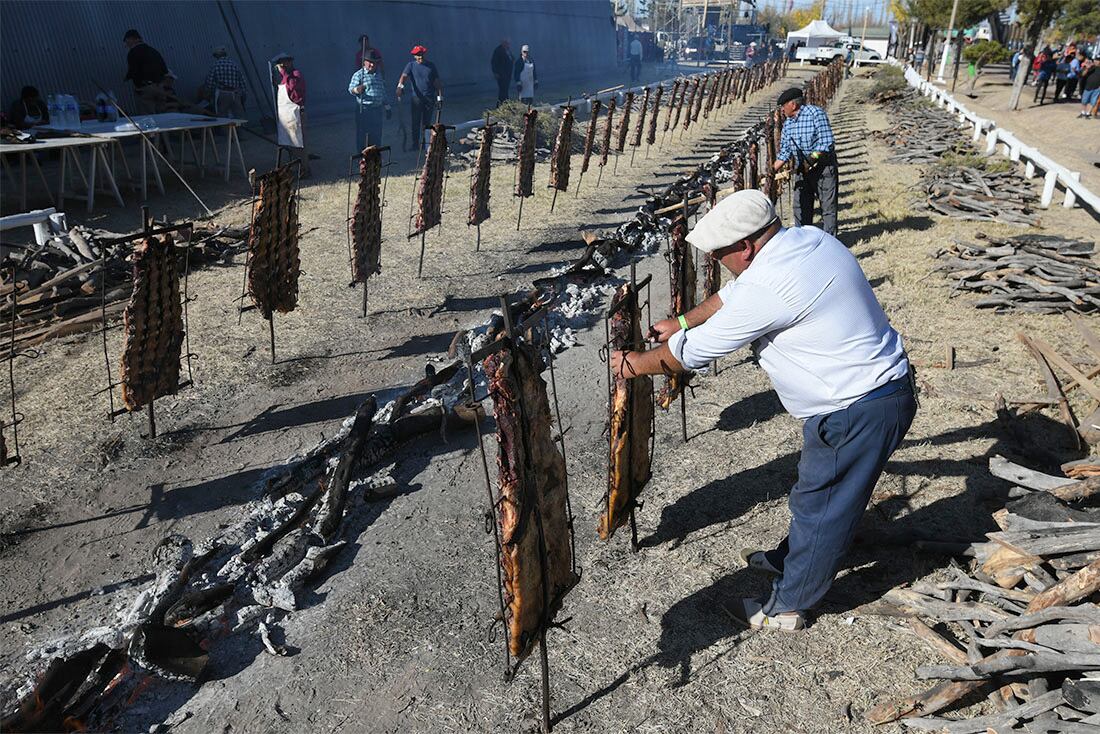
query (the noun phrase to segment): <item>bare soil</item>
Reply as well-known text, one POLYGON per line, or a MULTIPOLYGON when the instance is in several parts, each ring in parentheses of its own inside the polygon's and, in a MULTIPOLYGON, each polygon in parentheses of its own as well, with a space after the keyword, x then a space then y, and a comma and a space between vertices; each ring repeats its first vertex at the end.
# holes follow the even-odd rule
MULTIPOLYGON (((326 152, 315 181, 302 189, 303 272, 300 310, 277 319, 278 363, 268 363, 266 324, 249 312, 237 327, 242 265, 192 274, 191 328, 198 386, 157 404, 160 437, 148 440, 142 415, 109 424, 103 418, 103 346, 91 335, 46 344, 41 358, 18 365, 26 463, 0 476, 2 497, 0 659, 6 672, 24 671, 23 655, 49 641, 110 620, 147 583, 151 549, 170 532, 204 538, 234 519, 264 471, 332 434, 365 395, 389 396, 421 375, 425 359, 440 357, 457 328, 483 321, 496 300, 581 252, 580 228, 610 228, 629 218, 647 187, 663 186, 719 149, 746 110, 734 113, 607 172, 598 188, 594 170, 584 177, 581 197, 559 195, 553 214, 548 190, 525 202, 523 228, 516 232, 509 167, 494 170, 493 218, 483 228, 481 253, 465 225, 467 172, 451 171, 442 229, 428 235, 425 278, 416 279, 417 240, 406 240, 405 218, 412 193, 409 156, 397 156, 388 184, 382 276, 371 286, 370 317, 359 318, 359 292, 348 288, 341 154, 326 152)), ((788 520, 785 495, 795 478, 802 426, 783 411, 764 374, 740 353, 722 361, 719 375, 702 377, 687 410, 690 442, 682 443, 677 413, 660 414, 654 473, 638 516, 642 551, 632 555, 625 533, 600 543, 594 530, 607 470, 602 326, 595 320, 556 364, 583 581, 570 594, 549 643, 556 731, 864 732, 860 712, 887 697, 916 692, 913 668, 936 657, 889 619, 860 615, 857 609, 890 588, 936 574, 949 561, 880 542, 858 544, 810 630, 798 635, 746 633, 723 611, 724 600, 765 590, 767 581, 740 567, 741 547, 767 547, 781 540, 788 520)), ((510 684, 501 682, 503 640, 490 627, 497 605, 491 536, 484 535, 485 498, 473 434, 411 445, 389 469, 403 493, 383 502, 355 503, 347 528, 348 543, 303 609, 280 622, 293 656, 270 657, 254 634, 229 637, 212 648, 208 679, 199 686, 157 682, 128 709, 119 730, 228 731, 499 731, 531 726, 538 711, 538 660, 530 659, 510 684)), ((934 251, 953 237, 1020 232, 1017 228, 932 218, 911 212, 917 168, 883 163, 885 149, 870 136, 888 121, 853 95, 856 79, 832 110, 841 164, 841 237, 855 252, 920 370, 921 408, 910 434, 887 468, 865 520, 867 533, 900 533, 909 527, 951 538, 971 538, 992 527, 983 494, 999 485, 986 471, 988 455, 1021 453, 995 425, 993 395, 1021 399, 1039 394, 1038 372, 1013 333, 1025 329, 1070 354, 1080 347, 1063 316, 998 316, 974 309, 968 296, 948 298, 950 283, 931 271, 934 251), (948 371, 934 366, 951 345, 961 361, 992 360, 948 371)), ((1051 470, 1050 461, 1073 457, 1070 435, 1052 416, 1036 414, 1024 421, 1029 465, 1051 470)), ((248 206, 240 191, 210 181, 199 188, 220 206, 219 221, 245 223, 248 206)), ((1044 218, 1045 232, 1067 235, 1096 230, 1080 209, 1044 218)), ((654 256, 638 263, 640 275, 654 273, 653 314, 665 311, 666 263, 654 256)), ((342 152, 348 124, 317 129, 317 150, 342 152)), ((194 210, 179 194, 163 206, 174 218, 194 210)), ((765 110, 783 83, 749 100, 765 110)), ((117 331, 107 341, 114 363, 120 347, 117 331)), ((538 165, 535 181, 547 181, 549 164, 538 165)))

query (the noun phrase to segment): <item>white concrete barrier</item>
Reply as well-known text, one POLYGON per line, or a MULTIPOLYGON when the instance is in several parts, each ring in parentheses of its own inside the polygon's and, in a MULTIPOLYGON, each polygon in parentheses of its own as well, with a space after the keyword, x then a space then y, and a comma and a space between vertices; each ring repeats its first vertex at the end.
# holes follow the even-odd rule
POLYGON ((937 107, 945 107, 962 121, 972 126, 972 139, 976 144, 984 133, 986 137, 985 155, 996 155, 999 145, 1003 155, 1013 162, 1024 166, 1024 176, 1029 179, 1033 178, 1038 170, 1044 172, 1044 185, 1040 201, 1041 208, 1050 208, 1055 192, 1060 185, 1064 192, 1063 206, 1069 208, 1079 203, 1086 205, 1096 214, 1100 216, 1100 198, 1081 183, 1080 172, 1070 170, 1043 154, 1039 150, 1024 143, 1009 130, 998 128, 995 121, 978 116, 952 97, 948 92, 926 81, 911 67, 905 67, 905 78, 909 85, 925 96, 932 97, 937 107))

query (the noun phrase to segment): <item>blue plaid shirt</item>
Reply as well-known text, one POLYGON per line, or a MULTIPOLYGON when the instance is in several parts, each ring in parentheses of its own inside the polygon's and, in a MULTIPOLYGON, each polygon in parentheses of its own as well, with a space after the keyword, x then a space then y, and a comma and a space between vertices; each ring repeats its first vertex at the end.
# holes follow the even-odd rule
POLYGON ((785 121, 783 126, 777 160, 787 161, 794 157, 794 164, 798 167, 806 156, 815 151, 824 153, 833 150, 835 143, 834 136, 825 113, 821 108, 813 105, 803 105, 796 116, 785 121))
POLYGON ((205 80, 205 86, 211 95, 218 90, 224 90, 244 92, 245 88, 245 80, 239 67, 233 60, 226 58, 219 58, 214 61, 205 80))
POLYGON ((348 91, 356 98, 359 104, 370 107, 381 106, 388 102, 384 76, 379 72, 369 73, 364 69, 359 69, 353 74, 349 83, 348 91), (355 89, 361 84, 365 86, 362 94, 355 94, 355 89))

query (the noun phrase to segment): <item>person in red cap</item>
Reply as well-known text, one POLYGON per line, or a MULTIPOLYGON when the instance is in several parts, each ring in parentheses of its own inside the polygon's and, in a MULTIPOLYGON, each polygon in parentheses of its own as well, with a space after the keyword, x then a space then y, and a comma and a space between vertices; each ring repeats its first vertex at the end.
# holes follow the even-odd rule
POLYGON ((406 65, 398 81, 396 93, 399 104, 408 86, 410 92, 411 118, 412 133, 423 144, 423 130, 433 123, 433 110, 437 104, 441 104, 443 87, 436 66, 425 58, 427 50, 424 46, 416 45, 410 50, 414 60, 406 65))

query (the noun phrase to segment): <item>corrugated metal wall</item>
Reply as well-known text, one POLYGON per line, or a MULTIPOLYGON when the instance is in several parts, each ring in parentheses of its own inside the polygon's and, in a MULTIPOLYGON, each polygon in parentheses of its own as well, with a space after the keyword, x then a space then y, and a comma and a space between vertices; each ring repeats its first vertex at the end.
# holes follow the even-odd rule
MULTIPOLYGON (((502 37, 510 37, 517 57, 520 44, 529 43, 542 80, 575 79, 614 68, 614 34, 608 0, 518 0, 511 2, 488 0, 297 1, 275 2, 219 0, 146 2, 98 0, 5 0, 0 3, 0 93, 5 108, 18 97, 21 86, 31 83, 45 93, 63 91, 88 101, 97 93, 93 80, 116 92, 122 104, 131 100, 129 84, 124 82, 127 49, 121 40, 126 28, 137 28, 148 43, 159 50, 178 79, 177 90, 189 97, 198 89, 210 64, 212 48, 224 44, 259 85, 272 55, 282 50, 293 54, 307 81, 307 106, 321 113, 347 105, 347 83, 353 70, 358 35, 366 32, 383 54, 391 89, 414 44, 427 45, 430 59, 438 65, 445 87, 463 95, 482 92, 492 99, 495 87, 488 67, 490 54, 502 37)), ((257 94, 250 92, 249 107, 255 107, 257 94)))

